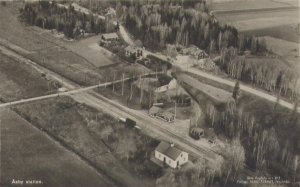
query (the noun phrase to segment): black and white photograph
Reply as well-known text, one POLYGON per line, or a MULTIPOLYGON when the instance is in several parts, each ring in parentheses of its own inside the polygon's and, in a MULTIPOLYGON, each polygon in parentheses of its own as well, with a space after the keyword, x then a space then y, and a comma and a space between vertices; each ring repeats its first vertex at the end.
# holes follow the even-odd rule
POLYGON ((0 187, 300 187, 300 13, 300 0, 0 0, 0 187))

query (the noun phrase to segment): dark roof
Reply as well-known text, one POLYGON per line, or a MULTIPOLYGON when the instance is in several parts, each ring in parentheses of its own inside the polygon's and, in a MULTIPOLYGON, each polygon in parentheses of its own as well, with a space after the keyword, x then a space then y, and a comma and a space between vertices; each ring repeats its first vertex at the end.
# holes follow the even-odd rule
POLYGON ((191 129, 191 132, 198 133, 204 133, 204 130, 203 129, 198 127, 195 127, 191 129))
POLYGON ((174 160, 175 160, 179 157, 178 156, 184 151, 180 150, 174 146, 172 148, 171 144, 170 144, 166 142, 163 141, 157 146, 156 151, 157 151, 169 157, 174 160))
POLYGON ((102 36, 106 39, 113 39, 118 38, 118 35, 115 33, 110 33, 106 34, 102 34, 102 36))

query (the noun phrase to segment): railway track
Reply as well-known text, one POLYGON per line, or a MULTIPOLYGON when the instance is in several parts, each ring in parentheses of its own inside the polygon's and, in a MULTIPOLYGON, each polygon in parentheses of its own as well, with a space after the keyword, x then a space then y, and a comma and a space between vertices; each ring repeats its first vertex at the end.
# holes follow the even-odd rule
MULTIPOLYGON (((82 98, 78 98, 79 93, 73 92, 73 91, 65 95, 68 95, 80 102, 84 101, 86 104, 91 103, 96 103, 100 98, 102 102, 100 106, 98 104, 98 107, 116 117, 122 117, 127 116, 134 117, 139 123, 142 127, 151 128, 156 127, 156 132, 160 132, 160 136, 167 136, 169 140, 176 139, 176 143, 190 152, 192 152, 204 158, 205 156, 208 158, 215 158, 220 155, 210 150, 205 149, 193 144, 189 141, 180 136, 169 131, 159 126, 158 123, 164 123, 153 119, 148 116, 144 116, 142 117, 134 113, 137 111, 132 111, 128 108, 125 109, 125 107, 119 104, 113 103, 108 99, 101 95, 93 91, 89 91, 88 93, 80 93, 82 98), (121 116, 119 111, 117 116, 115 113, 117 109, 122 111, 121 116), (115 107, 116 109, 112 111, 111 107, 115 107), (150 124, 153 126, 147 126, 144 124, 150 124)), ((9 56, 29 65, 41 72, 47 73, 47 75, 60 82, 68 89, 74 89, 82 87, 79 84, 74 82, 63 75, 55 72, 40 64, 29 59, 24 55, 19 52, 9 48, 5 46, 0 45, 1 52, 9 53, 9 56)), ((212 163, 213 163, 215 159, 211 159, 212 163)), ((57 95, 54 95, 50 97, 56 96, 57 95)))

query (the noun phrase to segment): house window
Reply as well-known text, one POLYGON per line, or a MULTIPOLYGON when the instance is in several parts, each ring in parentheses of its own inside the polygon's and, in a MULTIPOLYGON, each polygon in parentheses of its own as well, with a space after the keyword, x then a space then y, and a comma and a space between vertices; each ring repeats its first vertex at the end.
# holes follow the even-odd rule
POLYGON ((183 154, 181 154, 181 157, 183 157, 183 154))
POLYGON ((159 159, 161 156, 159 153, 158 155, 159 159))
POLYGON ((171 160, 169 160, 169 164, 171 164, 171 160))

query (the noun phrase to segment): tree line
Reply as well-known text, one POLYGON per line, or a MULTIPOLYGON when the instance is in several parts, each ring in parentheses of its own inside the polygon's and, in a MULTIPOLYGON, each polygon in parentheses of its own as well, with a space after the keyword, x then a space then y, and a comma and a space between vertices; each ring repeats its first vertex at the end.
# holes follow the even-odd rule
POLYGON ((266 56, 247 57, 238 55, 238 49, 233 47, 224 49, 221 52, 221 57, 218 65, 231 77, 253 85, 257 87, 263 88, 269 91, 277 91, 278 95, 279 95, 295 100, 298 96, 299 92, 298 83, 300 76, 296 69, 287 65, 286 63, 277 57, 273 56, 266 57, 266 56))
POLYGON ((72 5, 68 5, 59 4, 54 1, 50 2, 48 1, 39 1, 35 3, 25 3, 24 8, 21 8, 20 11, 22 20, 31 25, 35 25, 44 29, 55 29, 59 32, 63 32, 65 36, 69 38, 73 38, 83 33, 79 30, 83 30, 83 32, 91 33, 95 33, 106 32, 108 28, 107 25, 108 20, 104 20, 92 14, 88 15, 84 13, 76 11, 72 5))
MULTIPOLYGON (((213 105, 208 103, 205 108, 206 120, 215 130, 215 131, 224 135, 233 141, 237 145, 241 144, 243 146, 235 146, 232 148, 240 150, 239 152, 244 152, 241 156, 240 154, 232 155, 234 163, 229 161, 223 171, 228 180, 235 181, 237 172, 243 169, 245 164, 254 170, 265 171, 282 176, 294 182, 299 180, 297 174, 299 171, 299 159, 300 143, 298 140, 297 135, 300 131, 299 125, 300 123, 300 118, 296 108, 292 111, 287 113, 284 112, 275 104, 273 109, 269 111, 259 111, 251 112, 238 105, 239 99, 230 98, 223 109, 218 109, 213 105), (262 112, 264 114, 257 115, 262 112)), ((233 98, 238 90, 234 89, 233 98)), ((232 154, 235 151, 231 150, 232 154)))

